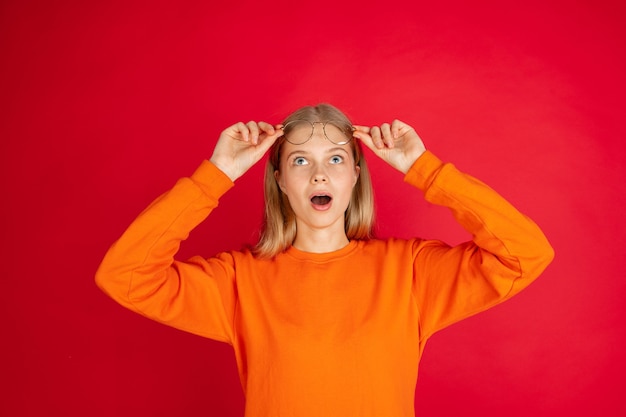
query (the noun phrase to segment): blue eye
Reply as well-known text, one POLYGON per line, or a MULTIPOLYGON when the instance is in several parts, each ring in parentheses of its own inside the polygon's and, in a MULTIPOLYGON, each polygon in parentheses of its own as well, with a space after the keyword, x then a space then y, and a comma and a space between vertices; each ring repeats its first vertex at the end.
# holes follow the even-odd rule
POLYGON ((304 165, 308 164, 307 160, 305 158, 301 157, 296 157, 293 162, 295 166, 296 165, 304 165))
POLYGON ((336 155, 330 159, 330 163, 333 164, 338 164, 342 162, 343 162, 344 158, 342 156, 336 155))

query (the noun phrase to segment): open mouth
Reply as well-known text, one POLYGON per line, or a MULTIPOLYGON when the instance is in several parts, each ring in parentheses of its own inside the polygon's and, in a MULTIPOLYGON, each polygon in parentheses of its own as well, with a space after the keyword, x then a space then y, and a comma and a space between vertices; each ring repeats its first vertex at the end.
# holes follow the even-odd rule
POLYGON ((333 198, 327 195, 316 195, 311 198, 311 202, 315 205, 322 206, 329 204, 332 199, 333 198))

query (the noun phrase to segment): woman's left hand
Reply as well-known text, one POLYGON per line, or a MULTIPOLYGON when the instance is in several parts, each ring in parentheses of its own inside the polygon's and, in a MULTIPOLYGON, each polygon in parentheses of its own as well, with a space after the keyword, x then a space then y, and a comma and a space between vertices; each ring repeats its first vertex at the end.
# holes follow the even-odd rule
POLYGON ((394 120, 391 124, 385 123, 379 126, 355 126, 356 130, 352 135, 360 140, 377 155, 398 170, 406 174, 415 161, 426 151, 425 146, 421 139, 413 128, 402 121, 394 120))

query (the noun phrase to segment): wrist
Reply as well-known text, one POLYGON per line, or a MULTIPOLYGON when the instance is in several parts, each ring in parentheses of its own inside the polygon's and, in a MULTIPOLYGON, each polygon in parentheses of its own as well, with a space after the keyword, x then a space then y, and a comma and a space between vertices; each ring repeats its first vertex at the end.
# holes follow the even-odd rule
POLYGON ((397 169, 401 172, 406 175, 426 151, 425 149, 424 149, 415 156, 414 158, 403 161, 402 165, 398 166, 397 169))
POLYGON ((209 161, 217 168, 230 178, 233 183, 240 175, 233 168, 233 164, 225 163, 224 161, 220 161, 219 158, 211 158, 209 161))

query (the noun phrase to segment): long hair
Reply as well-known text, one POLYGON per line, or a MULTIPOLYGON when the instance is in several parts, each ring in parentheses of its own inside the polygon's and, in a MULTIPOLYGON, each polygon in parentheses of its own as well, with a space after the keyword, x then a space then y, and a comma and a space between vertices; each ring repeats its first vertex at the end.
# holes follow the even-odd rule
MULTIPOLYGON (((274 172, 279 169, 282 149, 285 141, 285 136, 278 138, 270 149, 265 171, 264 182, 265 211, 264 220, 259 240, 253 251, 257 257, 270 258, 288 249, 292 244, 296 236, 296 219, 295 214, 287 198, 279 188, 274 172)), ((367 240, 373 236, 374 215, 374 199, 370 175, 362 151, 361 144, 353 138, 350 142, 355 163, 360 167, 360 172, 356 183, 353 189, 350 201, 345 213, 345 230, 349 240, 367 240)), ((320 105, 302 107, 286 118, 283 124, 293 120, 306 120, 312 122, 341 121, 351 125, 350 120, 340 110, 329 104, 318 104, 320 105)))

